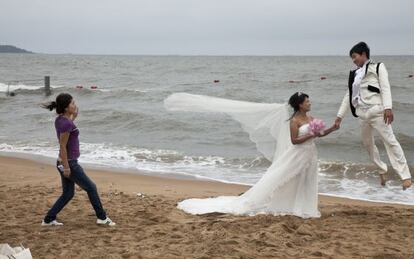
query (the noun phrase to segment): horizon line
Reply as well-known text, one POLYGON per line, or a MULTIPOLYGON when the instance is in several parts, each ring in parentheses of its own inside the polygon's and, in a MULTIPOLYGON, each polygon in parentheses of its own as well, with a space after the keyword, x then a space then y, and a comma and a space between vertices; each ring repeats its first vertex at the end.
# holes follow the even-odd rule
MULTIPOLYGON (((260 54, 127 54, 105 53, 51 53, 33 52, 28 53, 0 53, 1 54, 27 54, 31 55, 35 54, 40 55, 72 55, 77 56, 75 55, 106 56, 160 56, 193 57, 252 57, 348 57, 348 55, 336 54, 325 54, 327 55, 319 54, 260 54)), ((375 55, 371 54, 371 56, 414 56, 414 54, 377 54, 375 55)))

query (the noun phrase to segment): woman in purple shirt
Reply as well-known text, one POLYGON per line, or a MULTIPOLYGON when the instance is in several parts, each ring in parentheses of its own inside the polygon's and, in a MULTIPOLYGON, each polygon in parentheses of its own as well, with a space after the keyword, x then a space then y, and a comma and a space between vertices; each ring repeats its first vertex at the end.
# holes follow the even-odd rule
POLYGON ((43 107, 51 111, 55 109, 58 115, 55 121, 55 127, 60 146, 59 157, 57 163, 57 168, 62 180, 62 194, 48 212, 43 221, 41 226, 64 225, 56 220, 56 216, 73 197, 75 190, 74 185, 75 183, 87 192, 89 198, 97 217, 97 224, 113 226, 116 224, 106 215, 99 197, 96 186, 92 180, 86 175, 83 169, 78 163, 78 159, 80 155, 79 144, 79 130, 74 123, 78 113, 78 109, 72 96, 66 93, 61 93, 56 97, 56 101, 43 105, 43 107))

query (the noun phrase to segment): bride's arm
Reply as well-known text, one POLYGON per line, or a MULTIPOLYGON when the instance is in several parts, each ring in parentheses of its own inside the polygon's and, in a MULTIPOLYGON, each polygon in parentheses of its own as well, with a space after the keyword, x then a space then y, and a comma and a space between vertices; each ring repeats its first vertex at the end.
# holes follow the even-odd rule
POLYGON ((316 135, 319 137, 323 137, 328 135, 334 131, 336 131, 338 128, 335 124, 323 132, 323 134, 316 135))
POLYGON ((316 137, 312 134, 307 134, 303 136, 299 137, 298 138, 299 130, 299 126, 298 122, 294 119, 291 119, 290 122, 290 129, 291 141, 293 145, 300 144, 310 139, 316 137))

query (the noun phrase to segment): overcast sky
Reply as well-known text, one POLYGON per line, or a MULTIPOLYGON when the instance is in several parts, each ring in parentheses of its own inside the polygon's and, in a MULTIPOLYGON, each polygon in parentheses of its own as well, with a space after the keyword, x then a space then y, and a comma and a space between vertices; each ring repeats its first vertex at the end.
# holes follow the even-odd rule
POLYGON ((0 0, 0 44, 10 44, 36 52, 47 53, 108 54, 127 54, 218 55, 347 55, 350 47, 359 41, 366 41, 370 46, 373 54, 403 55, 407 54, 414 55, 414 0, 346 0, 158 0, 0 0))

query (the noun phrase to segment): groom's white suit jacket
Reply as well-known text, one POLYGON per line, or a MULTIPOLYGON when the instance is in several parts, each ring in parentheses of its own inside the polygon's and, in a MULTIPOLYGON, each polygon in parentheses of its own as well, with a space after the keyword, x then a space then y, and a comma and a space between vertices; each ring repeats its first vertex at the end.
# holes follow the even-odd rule
MULTIPOLYGON (((388 73, 386 68, 383 63, 377 63, 369 62, 366 66, 366 73, 364 77, 361 82, 360 89, 360 96, 363 102, 364 103, 370 106, 375 105, 382 105, 384 109, 392 109, 392 99, 390 86, 388 78, 388 73)), ((338 117, 343 118, 346 114, 349 109, 351 109, 353 115, 357 117, 355 110, 351 102, 352 94, 352 84, 354 80, 356 69, 350 72, 348 87, 349 88, 343 99, 337 115, 338 117)))

